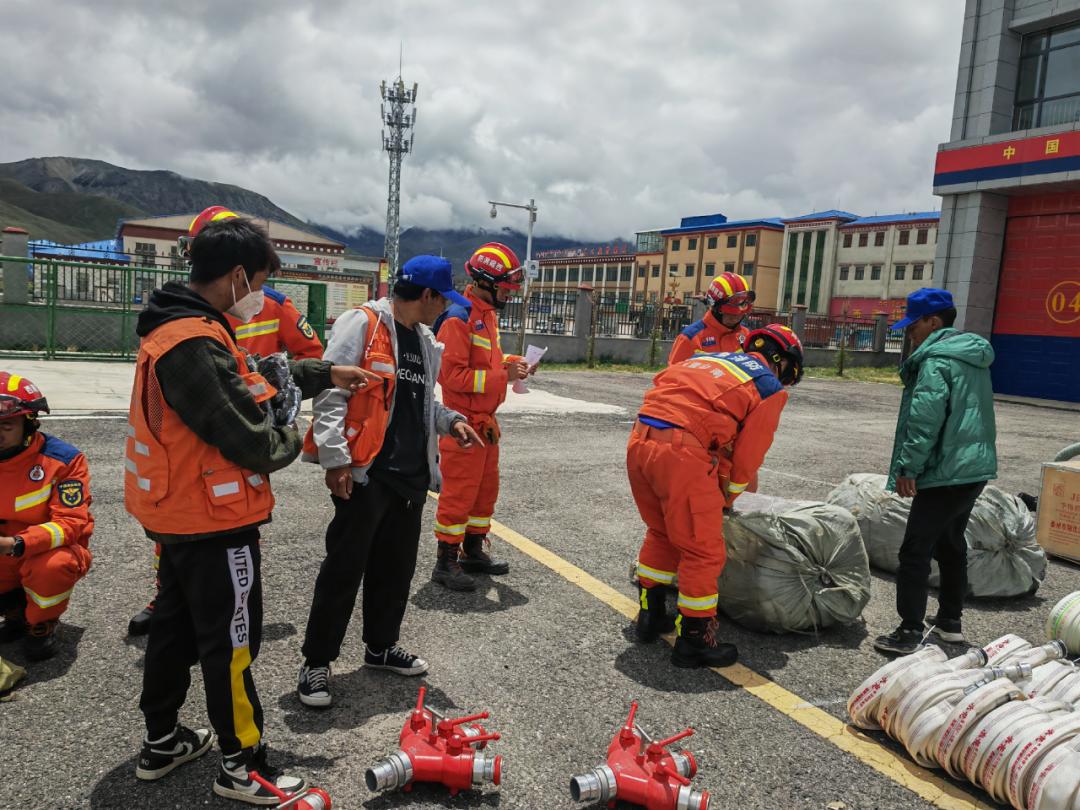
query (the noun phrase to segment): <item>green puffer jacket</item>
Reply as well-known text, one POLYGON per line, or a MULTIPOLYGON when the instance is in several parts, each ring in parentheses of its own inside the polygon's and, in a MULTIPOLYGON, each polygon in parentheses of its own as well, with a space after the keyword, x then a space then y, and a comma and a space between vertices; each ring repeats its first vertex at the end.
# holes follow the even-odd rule
POLYGON ((992 480, 997 474, 995 415, 989 367, 995 357, 989 341, 977 335, 946 328, 934 332, 901 365, 900 374, 904 387, 896 431, 887 487, 893 491, 898 477, 915 478, 918 490, 992 480))

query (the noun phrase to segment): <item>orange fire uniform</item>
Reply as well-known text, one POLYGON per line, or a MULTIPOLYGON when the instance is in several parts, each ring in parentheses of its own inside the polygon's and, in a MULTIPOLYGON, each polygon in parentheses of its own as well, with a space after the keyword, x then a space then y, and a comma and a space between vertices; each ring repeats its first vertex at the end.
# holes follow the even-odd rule
POLYGON ((295 359, 322 359, 323 346, 310 324, 285 294, 264 285, 264 308, 250 321, 245 324, 226 312, 226 317, 236 336, 236 344, 252 355, 264 356, 285 350, 295 359))
POLYGON ((746 327, 740 325, 733 329, 727 327, 709 310, 702 319, 685 327, 673 343, 668 360, 670 366, 688 359, 696 354, 726 352, 734 353, 743 351, 749 331, 746 327))
POLYGON ((442 437, 439 444, 443 487, 436 514, 435 535, 440 542, 461 543, 467 533, 482 536, 488 533, 499 490, 499 427, 494 414, 507 396, 508 374, 505 364, 522 360, 518 355, 503 355, 499 342, 498 314, 494 307, 479 298, 470 284, 464 294, 471 304, 471 309, 452 305, 439 329, 438 338, 445 346, 439 378, 446 407, 462 413, 486 444, 462 449, 451 435, 442 437))
POLYGON ((726 559, 722 528, 723 512, 748 486, 771 445, 788 394, 759 354, 702 354, 663 370, 654 379, 654 388, 648 391, 627 447, 627 466, 632 492, 647 530, 639 555, 638 578, 642 586, 671 585, 678 578, 680 612, 689 616, 713 616, 718 606, 717 581, 726 559))
POLYGON ((88 468, 84 455, 76 448, 54 437, 39 432, 34 434, 29 447, 11 459, 0 461, 0 535, 22 537, 25 545, 21 557, 0 557, 0 594, 22 588, 26 598, 25 616, 28 623, 35 624, 58 618, 67 608, 74 585, 90 569, 92 558, 88 545, 95 523, 88 509, 91 501, 88 468))

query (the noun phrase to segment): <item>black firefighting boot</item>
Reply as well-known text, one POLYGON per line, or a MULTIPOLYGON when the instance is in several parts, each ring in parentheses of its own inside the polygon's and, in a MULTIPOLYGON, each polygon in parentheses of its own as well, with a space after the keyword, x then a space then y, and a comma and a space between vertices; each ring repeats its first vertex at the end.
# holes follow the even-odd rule
POLYGON ((716 635, 718 624, 716 617, 694 617, 680 614, 676 621, 677 637, 672 653, 671 661, 675 666, 683 668, 706 667, 724 667, 736 663, 738 656, 738 651, 734 645, 718 641, 716 635))
POLYGON ((22 637, 26 627, 24 615, 26 600, 24 591, 20 588, 0 594, 0 615, 5 620, 0 627, 0 643, 8 643, 22 637))
POLYGON ((665 588, 661 586, 646 588, 639 585, 639 601, 640 607, 635 627, 635 636, 638 642, 646 643, 654 641, 663 634, 671 632, 675 626, 674 618, 667 614, 665 595, 665 588))
POLYGON ((27 635, 24 641, 24 654, 29 661, 43 661, 53 657, 57 652, 56 633, 59 622, 54 619, 38 623, 29 626, 27 635))
POLYGON ((487 551, 490 546, 490 541, 486 535, 467 534, 464 539, 459 557, 459 561, 463 570, 469 573, 483 573, 491 575, 500 575, 507 574, 509 570, 509 564, 504 561, 494 561, 487 551))
POLYGON ((431 580, 451 590, 460 591, 473 591, 476 587, 475 580, 464 571, 458 559, 459 545, 440 541, 438 543, 437 560, 431 576, 431 580))

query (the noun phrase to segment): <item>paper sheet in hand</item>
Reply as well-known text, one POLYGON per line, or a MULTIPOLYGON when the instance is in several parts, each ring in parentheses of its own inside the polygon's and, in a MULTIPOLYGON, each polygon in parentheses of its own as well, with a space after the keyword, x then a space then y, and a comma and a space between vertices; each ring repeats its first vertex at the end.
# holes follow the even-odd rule
MULTIPOLYGON (((531 370, 535 368, 547 351, 547 347, 542 348, 529 344, 526 348, 525 361, 531 370)), ((515 380, 512 390, 518 394, 528 393, 529 390, 524 380, 515 380)))

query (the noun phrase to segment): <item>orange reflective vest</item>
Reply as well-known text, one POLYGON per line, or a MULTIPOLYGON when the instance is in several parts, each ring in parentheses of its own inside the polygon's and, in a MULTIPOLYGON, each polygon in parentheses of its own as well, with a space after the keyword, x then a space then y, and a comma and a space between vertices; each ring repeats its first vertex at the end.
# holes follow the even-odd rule
POLYGON ((29 447, 11 459, 0 461, 0 536, 22 536, 24 543, 24 558, 66 545, 87 546, 95 524, 89 510, 90 501, 89 474, 85 457, 78 449, 54 437, 38 432, 32 438, 29 447))
POLYGON ((474 295, 471 285, 464 291, 472 306, 467 311, 463 306, 452 305, 438 331, 438 340, 445 345, 439 377, 443 392, 443 401, 446 406, 468 417, 492 416, 507 396, 508 376, 505 364, 522 359, 516 355, 503 355, 500 344, 497 309, 474 295))
POLYGON ((208 318, 189 317, 167 322, 141 340, 131 401, 125 459, 125 507, 145 529, 162 534, 211 534, 254 525, 267 521, 275 504, 268 477, 243 469, 227 460, 218 449, 202 441, 169 406, 163 397, 156 373, 157 361, 180 342, 198 337, 208 338, 224 345, 236 360, 238 371, 257 403, 272 398, 277 391, 258 373, 248 372, 246 358, 224 326, 208 318))
POLYGON ((647 392, 639 416, 663 421, 683 428, 716 458, 718 476, 729 502, 746 490, 763 461, 772 443, 788 394, 760 355, 736 353, 700 354, 667 368, 654 376, 654 387, 647 392))
POLYGON ((674 342, 668 358, 668 364, 673 365, 697 354, 727 352, 734 353, 743 351, 749 330, 741 325, 729 330, 712 312, 708 311, 702 320, 697 321, 684 328, 674 342))
POLYGON ((226 318, 234 331, 237 345, 249 353, 262 356, 286 350, 296 359, 322 359, 323 346, 310 324, 285 294, 264 285, 264 308, 251 321, 243 323, 226 312, 226 318))
MULTIPOLYGON (((350 450, 352 468, 359 468, 369 466, 381 450, 391 414, 391 404, 397 380, 397 365, 392 335, 388 326, 381 321, 376 313, 366 306, 358 308, 366 314, 368 321, 366 344, 355 364, 382 377, 382 386, 370 384, 353 393, 348 401, 345 422, 345 437, 350 450)), ((314 441, 313 430, 310 426, 305 436, 303 451, 306 457, 317 457, 318 451, 314 441)))

